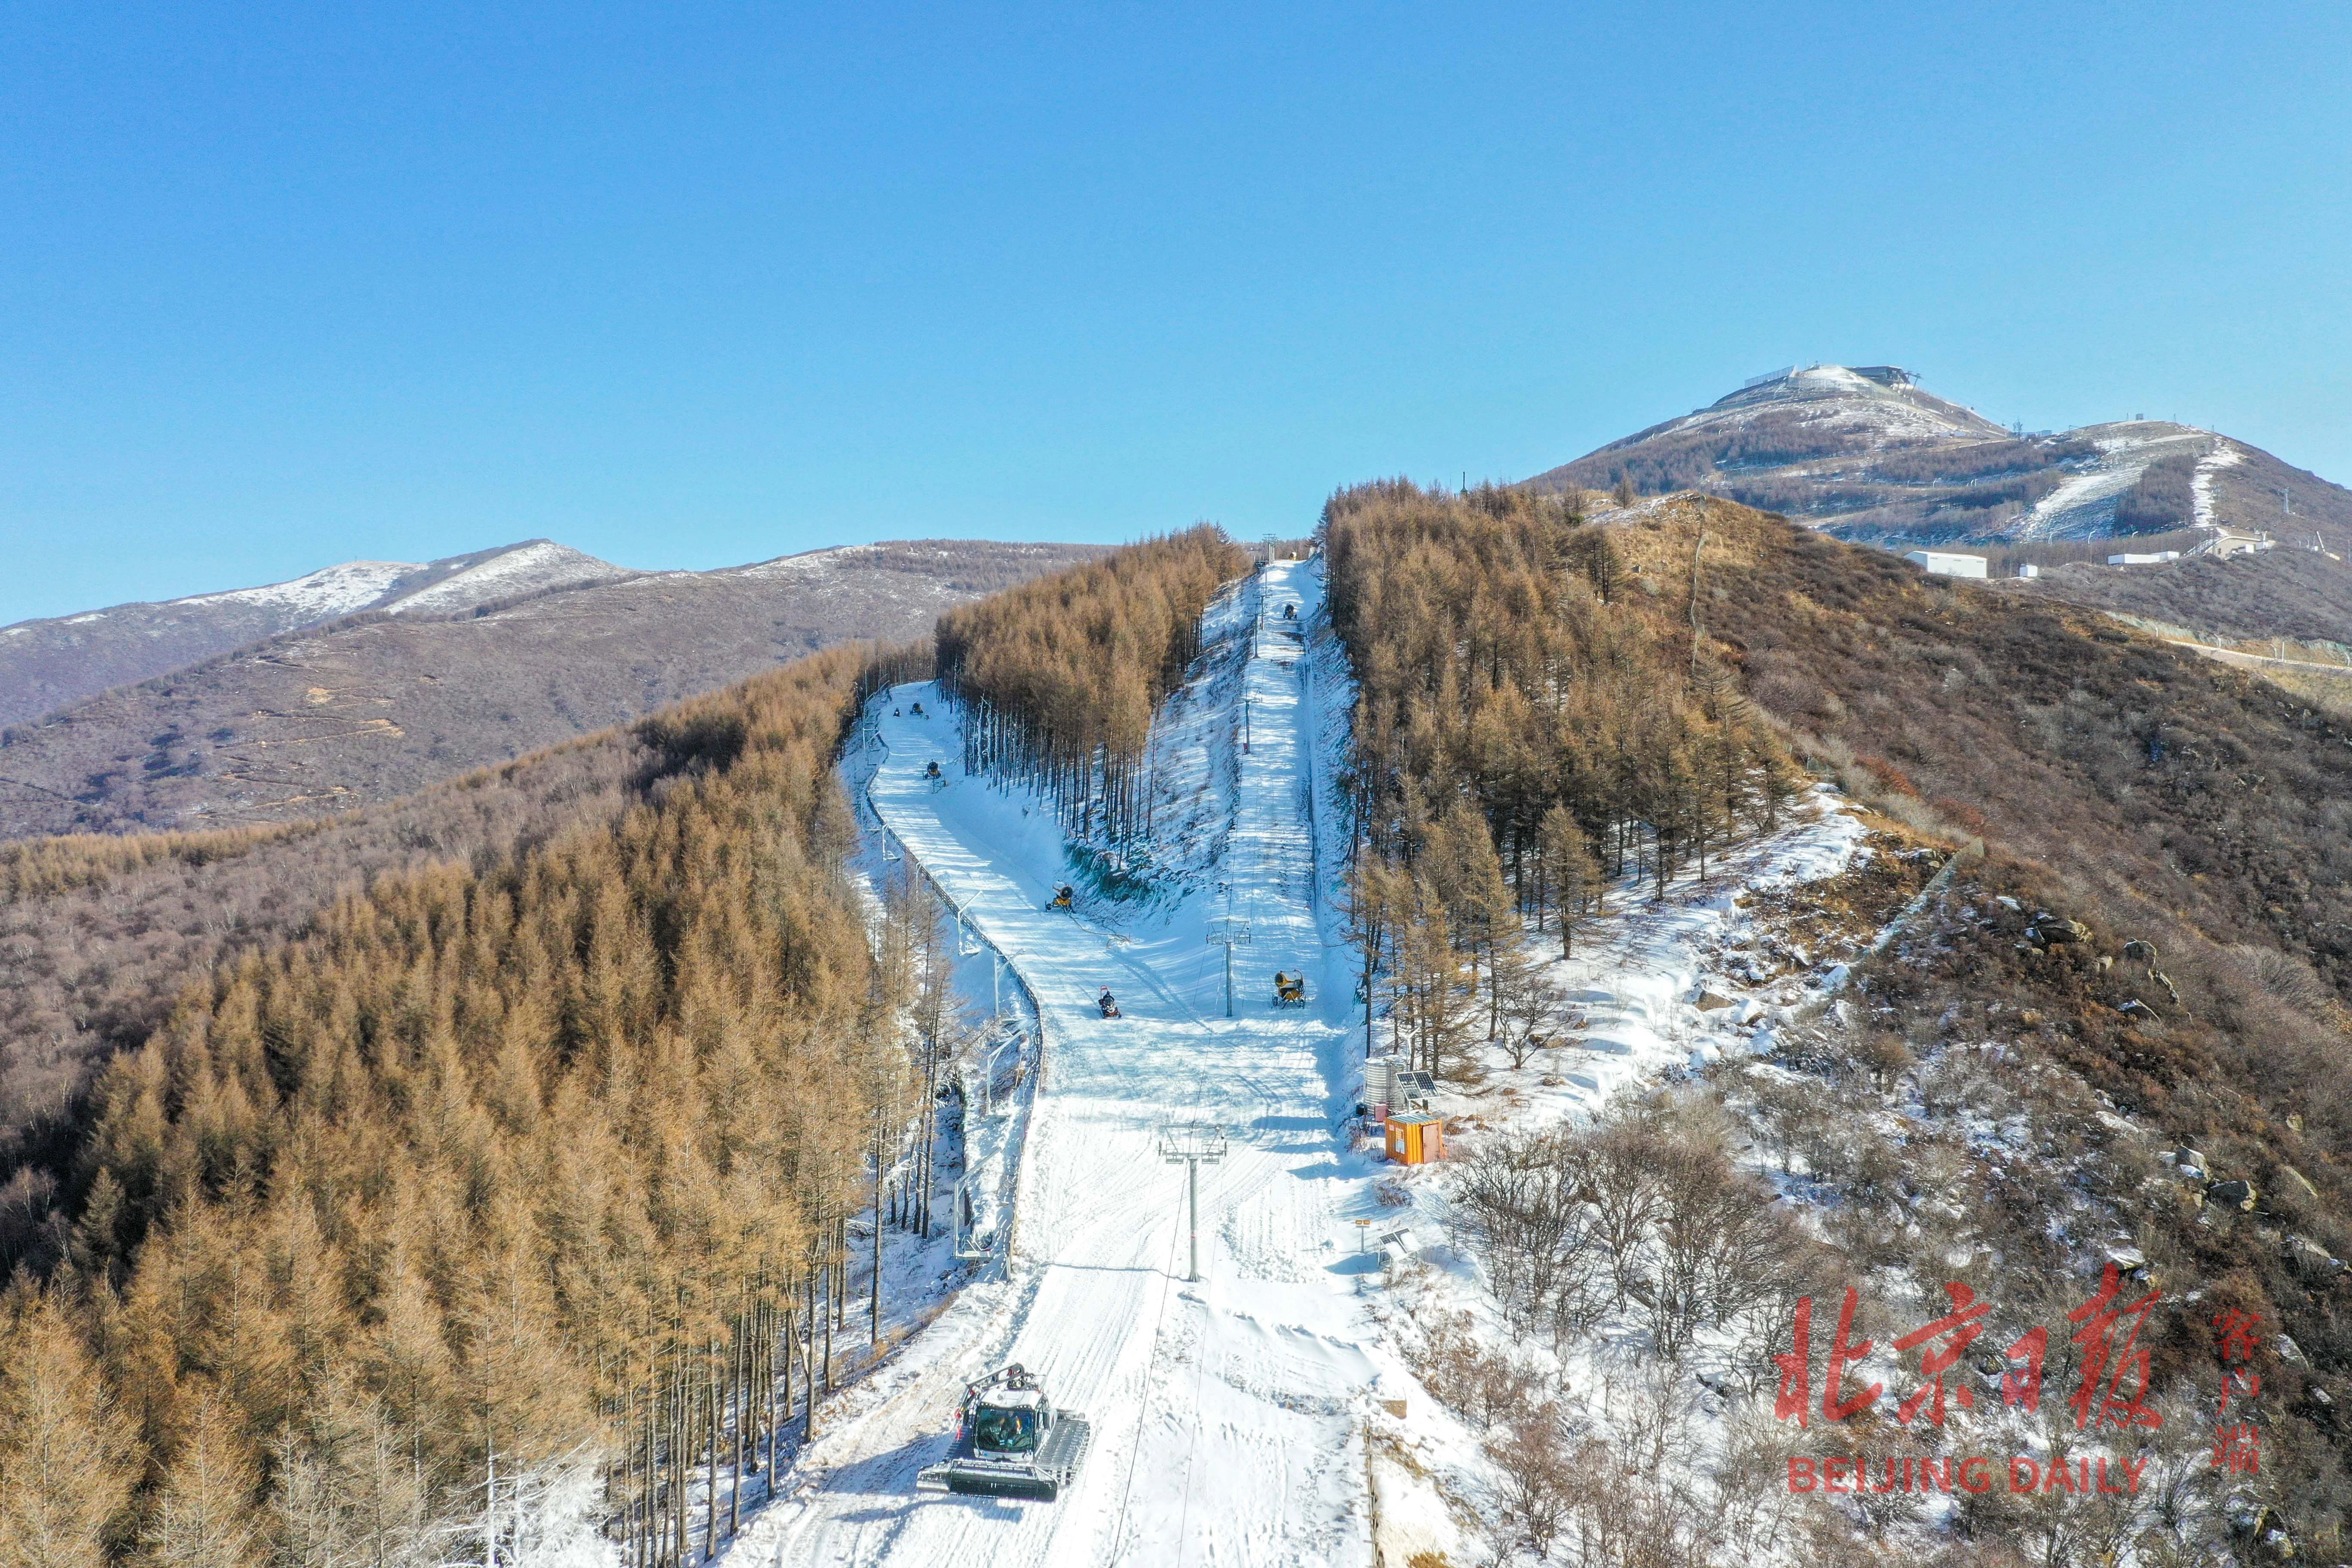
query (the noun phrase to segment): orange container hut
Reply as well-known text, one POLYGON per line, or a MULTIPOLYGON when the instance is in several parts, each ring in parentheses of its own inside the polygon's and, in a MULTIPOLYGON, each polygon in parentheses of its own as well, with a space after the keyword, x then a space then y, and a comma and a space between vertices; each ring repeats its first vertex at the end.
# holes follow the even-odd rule
POLYGON ((1412 1165, 1444 1160, 1443 1119, 1433 1114, 1415 1113, 1390 1117, 1386 1122, 1386 1153, 1391 1162, 1412 1165))

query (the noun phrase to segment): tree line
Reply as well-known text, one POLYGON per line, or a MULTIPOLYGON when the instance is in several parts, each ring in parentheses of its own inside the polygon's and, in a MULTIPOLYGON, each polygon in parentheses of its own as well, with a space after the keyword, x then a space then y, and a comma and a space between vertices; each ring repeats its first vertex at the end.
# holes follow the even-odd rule
POLYGON ((1218 529, 1206 524, 1119 551, 1100 562, 1069 570, 943 614, 936 637, 939 679, 964 715, 964 764, 969 771, 1029 783, 1047 793, 1071 836, 1121 841, 1148 830, 1147 746, 1153 714, 1201 650, 1200 619, 1221 585, 1250 570, 1250 559, 1218 529))
POLYGON ((1561 499, 1488 485, 1456 496, 1399 479, 1354 487, 1332 497, 1322 518, 1331 616, 1359 685, 1349 784, 1360 842, 1354 875, 1355 920, 1370 968, 1382 976, 1398 1046, 1431 1070, 1451 1071, 1472 1038, 1525 1041, 1541 1024, 1547 1000, 1517 939, 1526 921, 1556 931, 1565 953, 1613 881, 1639 874, 1661 892, 1686 867, 1701 872, 1736 839, 1775 826, 1799 778, 1770 727, 1753 712, 1704 626, 1706 544, 1676 560, 1586 521, 1561 499))
POLYGON ((772 1464, 796 1400, 810 1423, 862 1304, 878 1330, 877 1270, 863 1281, 849 1216, 870 1206, 912 1219, 930 1180, 913 1146, 928 1095, 906 1021, 940 985, 937 911, 909 890, 872 927, 846 867, 856 830, 832 763, 860 695, 922 666, 838 648, 656 716, 638 730, 665 775, 641 805, 537 845, 391 876, 342 896, 301 939, 226 962, 187 994, 160 1030, 102 1073, 70 1171, 72 1231, 46 1279, 21 1271, 0 1297, 0 1564, 396 1564, 497 1560, 517 1549, 552 1486, 601 1484, 604 1527, 635 1564, 692 1562, 729 1529, 745 1485, 772 1464))

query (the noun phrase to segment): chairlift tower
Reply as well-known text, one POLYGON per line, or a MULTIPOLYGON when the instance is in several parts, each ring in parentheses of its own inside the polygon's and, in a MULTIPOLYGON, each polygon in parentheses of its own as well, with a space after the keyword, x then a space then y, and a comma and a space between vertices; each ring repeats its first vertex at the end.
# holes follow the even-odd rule
POLYGON ((1190 1226, 1190 1261, 1187 1280, 1199 1282, 1198 1251, 1198 1170, 1201 1163, 1220 1163, 1227 1151, 1227 1137, 1220 1126, 1195 1123, 1179 1123, 1164 1127, 1160 1137, 1160 1151, 1165 1163, 1185 1163, 1188 1168, 1188 1205, 1190 1226))
POLYGON ((1212 919, 1208 923, 1207 944, 1223 946, 1224 950, 1224 983, 1226 1016, 1231 1019, 1236 1016, 1233 967, 1233 952, 1235 947, 1251 945, 1249 921, 1230 915, 1212 919))

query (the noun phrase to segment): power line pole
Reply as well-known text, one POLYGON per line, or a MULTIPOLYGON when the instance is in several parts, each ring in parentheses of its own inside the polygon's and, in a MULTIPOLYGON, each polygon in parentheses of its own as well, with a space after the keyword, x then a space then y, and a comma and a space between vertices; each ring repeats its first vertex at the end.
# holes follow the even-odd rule
POLYGON ((1159 1147, 1165 1163, 1185 1163, 1188 1168, 1188 1202, 1190 1230, 1190 1262, 1187 1282, 1198 1282, 1198 1171, 1201 1163, 1220 1163, 1227 1151, 1227 1137, 1221 1127, 1199 1124, 1171 1124, 1162 1130, 1159 1147))

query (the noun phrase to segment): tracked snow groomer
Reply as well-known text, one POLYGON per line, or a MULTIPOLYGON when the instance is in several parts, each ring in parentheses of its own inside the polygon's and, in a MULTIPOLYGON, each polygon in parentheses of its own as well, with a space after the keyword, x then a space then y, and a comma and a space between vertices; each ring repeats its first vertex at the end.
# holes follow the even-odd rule
POLYGON ((1053 1500, 1076 1473, 1090 1447, 1091 1428, 1082 1415, 1055 1407, 1025 1368, 1013 1363, 969 1384, 962 1399, 953 1456, 947 1462, 924 1468, 917 1478, 918 1489, 1053 1500))

